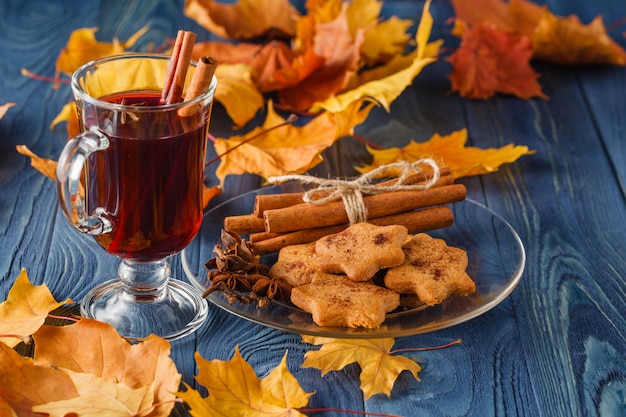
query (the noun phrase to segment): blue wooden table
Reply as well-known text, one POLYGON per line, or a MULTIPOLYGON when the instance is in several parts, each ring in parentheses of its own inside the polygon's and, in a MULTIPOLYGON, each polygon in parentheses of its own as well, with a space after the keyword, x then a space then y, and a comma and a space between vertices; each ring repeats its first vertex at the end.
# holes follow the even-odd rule
MULTIPOLYGON (((462 344, 444 350, 420 353, 421 381, 402 373, 389 399, 379 394, 366 401, 359 390, 358 367, 352 366, 321 378, 319 370, 299 368, 310 346, 301 342, 300 336, 251 323, 210 305, 210 318, 195 335, 173 342, 172 355, 185 382, 194 384, 194 350, 207 359, 230 359, 236 345, 260 377, 268 374, 289 350, 289 368, 307 392, 315 391, 309 407, 329 407, 408 416, 626 416, 626 134, 626 67, 567 67, 536 63, 541 83, 550 100, 522 100, 504 95, 476 102, 449 95, 448 64, 441 62, 428 67, 393 105, 390 115, 378 110, 357 132, 384 146, 402 146, 412 139, 423 142, 434 133, 446 134, 467 127, 472 144, 484 148, 516 143, 538 151, 492 174, 463 180, 469 195, 504 216, 518 232, 527 250, 527 265, 519 286, 501 305, 475 319, 442 331, 396 339, 396 347, 435 346, 461 338, 462 344)), ((100 40, 125 39, 148 23, 151 29, 133 49, 144 50, 151 44, 159 45, 180 27, 197 31, 203 41, 209 35, 182 14, 183 0, 105 1, 67 1, 3 0, 0 4, 0 103, 16 102, 0 123, 0 299, 4 299, 21 268, 26 268, 33 283, 45 282, 58 300, 68 297, 78 300, 97 283, 116 275, 117 261, 106 255, 93 241, 73 231, 60 212, 54 184, 30 167, 29 160, 15 152, 15 145, 25 144, 40 156, 56 159, 67 137, 64 129, 49 130, 50 123, 71 96, 67 85, 55 90, 51 85, 20 75, 22 66, 37 74, 53 76, 56 57, 75 28, 97 27, 100 40)), ((622 0, 543 0, 557 15, 578 14, 584 23, 601 14, 608 26, 626 17, 626 3, 622 0)), ((311 172, 317 175, 355 175, 353 167, 368 161, 362 142, 345 138, 325 153, 325 162, 311 172)), ((448 1, 434 1, 431 8, 435 21, 433 37, 449 37, 447 20, 454 12, 448 1)), ((250 176, 229 177, 219 202, 260 185, 260 179, 250 176)), ((387 1, 383 12, 418 20, 423 1, 387 1)), ((230 123, 221 107, 216 105, 210 131, 217 136, 229 135, 230 123)), ((624 47, 626 24, 609 32, 624 47)), ((178 257, 171 260, 174 275, 184 276, 178 257)))

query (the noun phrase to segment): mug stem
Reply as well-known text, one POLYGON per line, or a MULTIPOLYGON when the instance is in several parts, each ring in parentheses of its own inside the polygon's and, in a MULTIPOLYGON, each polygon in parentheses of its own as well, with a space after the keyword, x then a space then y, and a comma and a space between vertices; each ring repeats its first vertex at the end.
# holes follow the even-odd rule
POLYGON ((119 277, 101 284, 88 293, 81 302, 81 316, 105 322, 113 326, 124 337, 131 339, 139 339, 155 334, 168 340, 175 340, 196 330, 204 321, 209 313, 206 300, 201 297, 198 290, 183 282, 175 279, 170 279, 170 270, 167 260, 148 262, 136 262, 129 260, 123 260, 118 269, 119 277))

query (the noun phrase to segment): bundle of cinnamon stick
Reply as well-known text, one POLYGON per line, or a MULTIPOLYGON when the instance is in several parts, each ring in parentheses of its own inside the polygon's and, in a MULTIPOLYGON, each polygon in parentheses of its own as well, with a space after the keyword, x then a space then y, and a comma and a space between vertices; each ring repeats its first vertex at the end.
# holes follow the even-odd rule
MULTIPOLYGON (((199 59, 192 79, 183 99, 183 93, 187 71, 191 61, 191 57, 197 34, 190 31, 179 30, 177 34, 162 91, 161 100, 161 104, 170 104, 184 101, 188 101, 208 91, 217 66, 217 62, 214 58, 204 56, 199 59)), ((188 116, 192 114, 194 109, 189 107, 181 108, 181 116, 188 116)))
MULTIPOLYGON (((260 255, 275 252, 286 246, 313 242, 324 236, 340 232, 349 226, 348 217, 342 201, 334 201, 320 206, 302 202, 303 193, 288 193, 284 194, 259 195, 256 197, 254 209, 250 214, 225 217, 224 222, 224 229, 239 234, 247 234, 255 253, 260 255)), ((404 225, 412 234, 451 226, 454 220, 452 212, 446 204, 464 200, 466 196, 465 185, 455 184, 449 168, 445 167, 440 169, 440 178, 433 186, 425 190, 393 191, 363 197, 368 214, 368 222, 377 225, 404 225)), ((410 176, 403 184, 418 184, 426 181, 429 174, 417 173, 410 176)), ((392 184, 395 180, 390 180, 381 184, 392 184)))

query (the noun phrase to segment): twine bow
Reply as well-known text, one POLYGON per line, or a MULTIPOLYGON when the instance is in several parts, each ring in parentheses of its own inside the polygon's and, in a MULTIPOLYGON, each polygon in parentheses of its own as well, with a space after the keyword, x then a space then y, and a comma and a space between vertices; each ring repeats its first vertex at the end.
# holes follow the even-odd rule
POLYGON ((437 164, 433 159, 425 158, 411 163, 404 161, 383 165, 353 180, 325 179, 305 174, 299 175, 288 175, 269 177, 268 181, 274 184, 294 180, 306 184, 314 184, 318 186, 304 193, 303 201, 310 204, 321 205, 341 199, 346 210, 350 224, 366 221, 368 213, 363 199, 363 195, 370 195, 396 191, 424 190, 431 187, 439 180, 440 172, 437 164), (428 166, 432 171, 432 175, 427 181, 416 184, 406 184, 405 182, 410 174, 423 172, 422 166, 428 166), (391 169, 400 169, 400 174, 394 183, 390 184, 372 183, 374 179, 391 169))

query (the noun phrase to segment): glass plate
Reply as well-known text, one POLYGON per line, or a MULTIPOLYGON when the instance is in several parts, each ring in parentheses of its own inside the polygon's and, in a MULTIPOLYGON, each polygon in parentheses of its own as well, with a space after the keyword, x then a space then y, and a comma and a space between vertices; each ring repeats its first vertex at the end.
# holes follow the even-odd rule
MULTIPOLYGON (((473 295, 466 297, 453 297, 434 307, 422 308, 387 315, 385 322, 376 329, 360 329, 316 326, 310 314, 288 303, 270 302, 266 308, 259 308, 254 304, 230 303, 217 291, 207 297, 212 303, 237 316, 269 327, 296 333, 338 338, 373 338, 406 336, 435 331, 465 322, 482 314, 496 306, 510 294, 519 282, 525 265, 525 250, 518 235, 507 221, 487 207, 470 199, 450 205, 454 215, 454 225, 448 228, 427 232, 431 236, 444 239, 448 245, 467 250, 469 261, 467 272, 475 281, 477 289, 473 295)), ((181 254, 183 268, 192 285, 203 291, 210 285, 204 263, 214 257, 213 247, 220 242, 220 234, 224 217, 252 213, 256 195, 299 191, 298 185, 287 184, 263 188, 243 194, 219 205, 205 213, 202 227, 195 239, 181 254)), ((263 256, 262 262, 270 264, 277 258, 276 254, 263 256)))

